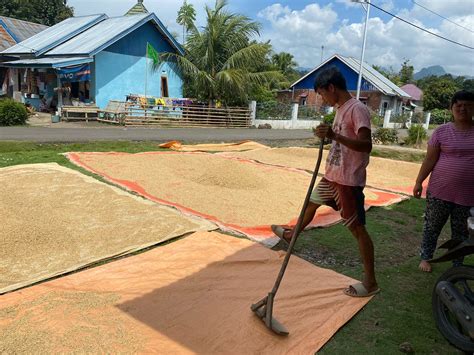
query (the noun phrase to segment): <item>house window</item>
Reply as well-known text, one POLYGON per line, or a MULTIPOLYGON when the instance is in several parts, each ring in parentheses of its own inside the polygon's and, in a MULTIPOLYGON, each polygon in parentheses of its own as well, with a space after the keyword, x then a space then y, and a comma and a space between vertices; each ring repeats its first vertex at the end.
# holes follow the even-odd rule
POLYGON ((168 97, 168 84, 167 77, 163 76, 161 78, 161 96, 164 97, 168 97))
POLYGON ((386 110, 387 111, 389 104, 388 102, 384 101, 382 104, 381 115, 385 115, 386 110))
POLYGON ((301 97, 300 100, 299 105, 301 106, 305 106, 307 102, 307 98, 305 97, 301 97))

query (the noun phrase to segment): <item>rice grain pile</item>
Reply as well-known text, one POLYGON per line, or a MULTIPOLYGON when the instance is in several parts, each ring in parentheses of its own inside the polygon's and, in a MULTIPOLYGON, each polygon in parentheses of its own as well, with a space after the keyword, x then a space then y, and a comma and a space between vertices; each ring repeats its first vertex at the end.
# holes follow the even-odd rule
MULTIPOLYGON (((375 157, 371 157, 369 165, 367 169, 367 185, 373 187, 398 192, 410 193, 415 181, 421 164, 416 163, 399 161, 375 157)), ((310 171, 314 170, 318 152, 316 148, 307 148, 292 147, 288 148, 259 149, 243 152, 231 152, 221 153, 225 156, 253 160, 266 164, 290 167, 310 171)), ((325 169, 325 162, 327 157, 328 151, 323 151, 323 159, 320 169, 320 173, 324 173, 325 169)))
POLYGON ((177 211, 151 202, 56 164, 33 164, 0 169, 0 214, 3 218, 0 227, 0 293, 30 284, 37 281, 60 274, 108 257, 134 251, 162 241, 194 231, 216 229, 215 225, 202 219, 185 216, 177 211))
POLYGON ((112 180, 128 186, 136 186, 157 199, 172 203, 215 218, 222 222, 245 227, 267 225, 275 223, 284 224, 297 217, 311 178, 307 172, 295 171, 203 153, 148 153, 128 154, 72 153, 90 169, 112 180))

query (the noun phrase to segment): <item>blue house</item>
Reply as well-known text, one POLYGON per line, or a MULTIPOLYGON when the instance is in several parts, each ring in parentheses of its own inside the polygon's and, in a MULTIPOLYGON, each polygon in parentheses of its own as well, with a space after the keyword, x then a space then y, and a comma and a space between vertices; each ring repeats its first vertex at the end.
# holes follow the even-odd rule
MULTIPOLYGON (((290 86, 290 90, 279 92, 279 99, 289 101, 297 102, 301 105, 313 105, 320 106, 323 104, 320 96, 315 93, 314 88, 314 81, 321 71, 329 67, 335 67, 339 70, 346 80, 347 88, 349 92, 356 96, 358 78, 360 66, 360 61, 354 58, 335 54, 302 77, 290 86)), ((364 62, 362 73, 362 78, 360 96, 360 100, 366 104, 370 109, 383 115, 387 109, 395 113, 401 112, 403 101, 411 97, 388 79, 368 64, 364 62)))
POLYGON ((39 101, 43 103, 54 98, 58 91, 69 93, 70 99, 94 104, 101 108, 105 108, 110 100, 125 101, 127 95, 131 94, 158 97, 182 97, 183 82, 179 72, 167 63, 161 63, 156 71, 152 71, 152 60, 146 57, 148 43, 158 52, 169 52, 183 54, 183 49, 154 13, 139 13, 134 15, 109 18, 104 14, 69 18, 1 52, 0 57, 16 58, 1 64, 10 70, 12 79, 10 83, 13 87, 14 98, 21 98, 36 106, 39 101))

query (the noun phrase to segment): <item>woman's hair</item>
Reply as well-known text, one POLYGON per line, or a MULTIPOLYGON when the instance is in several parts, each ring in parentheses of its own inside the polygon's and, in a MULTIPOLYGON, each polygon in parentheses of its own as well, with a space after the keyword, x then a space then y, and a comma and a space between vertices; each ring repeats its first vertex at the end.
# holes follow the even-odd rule
POLYGON ((314 88, 316 92, 318 88, 321 89, 327 89, 331 83, 337 88, 342 90, 346 90, 346 81, 342 74, 336 67, 333 66, 328 68, 321 71, 315 80, 314 88))
POLYGON ((450 107, 451 110, 453 106, 458 101, 474 101, 474 92, 466 91, 467 90, 462 90, 457 92, 453 95, 453 96, 451 100, 450 107))

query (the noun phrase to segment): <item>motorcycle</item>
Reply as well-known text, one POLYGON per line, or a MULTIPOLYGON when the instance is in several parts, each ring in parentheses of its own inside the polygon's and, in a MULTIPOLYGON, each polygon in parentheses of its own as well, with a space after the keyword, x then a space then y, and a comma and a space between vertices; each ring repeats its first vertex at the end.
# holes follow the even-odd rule
MULTIPOLYGON (((441 333, 452 345, 465 352, 474 353, 474 266, 466 265, 450 268, 439 277, 435 284, 432 294, 432 311, 438 329, 441 333)), ((464 241, 449 240, 438 248, 448 249, 443 255, 435 259, 430 260, 430 263, 449 261, 469 255, 474 254, 474 208, 471 208, 468 220, 469 238, 464 241)))

